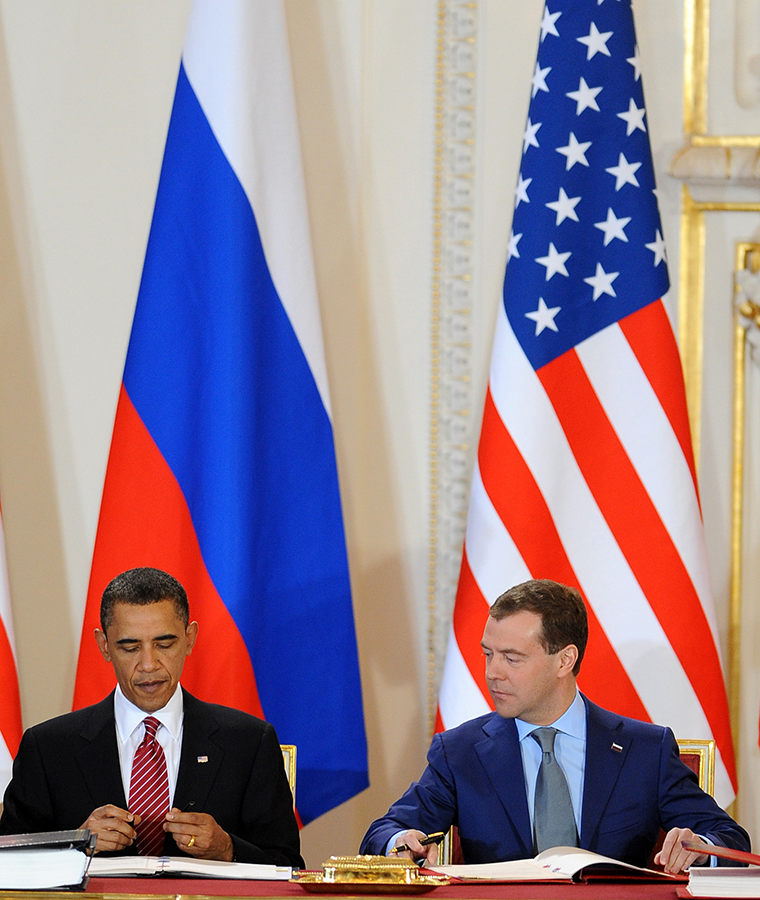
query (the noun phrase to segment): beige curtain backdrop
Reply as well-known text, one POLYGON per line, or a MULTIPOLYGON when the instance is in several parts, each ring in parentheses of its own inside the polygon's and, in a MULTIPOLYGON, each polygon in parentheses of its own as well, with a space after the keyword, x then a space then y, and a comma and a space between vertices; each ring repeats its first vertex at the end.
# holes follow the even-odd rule
MULTIPOLYGON (((190 0, 0 0, 0 476, 25 726, 70 709, 83 608, 111 431, 188 13, 190 0)), ((286 0, 353 587, 369 744, 371 788, 303 830, 306 864, 317 867, 330 853, 355 853, 366 826, 421 772, 428 743, 428 586, 430 358, 437 0, 286 0)), ((477 287, 471 317, 472 416, 479 419, 490 352, 491 332, 506 256, 512 201, 543 5, 541 0, 477 0, 473 241, 477 287)), ((699 470, 724 651, 727 646, 730 563, 731 410, 733 383, 731 296, 735 242, 757 240, 760 214, 713 212, 706 217, 704 371, 699 470)), ((672 281, 678 289, 681 183, 668 173, 683 139, 684 4, 679 0, 634 0, 649 118, 672 281)), ((717 133, 760 133, 752 72, 760 49, 750 35, 737 46, 737 17, 759 13, 752 0, 712 0, 709 126, 717 133), (741 91, 734 92, 735 61, 739 60, 741 91)), ((742 660, 740 751, 742 783, 737 815, 751 831, 759 835, 757 724, 760 688, 756 653, 742 660)), ((759 437, 756 409, 760 392, 751 366, 748 377, 747 519, 744 633, 748 648, 758 641, 758 479, 752 465, 759 437)), ((308 666, 296 647, 285 648, 286 664, 308 666)), ((670 303, 676 320, 676 289, 670 303)))

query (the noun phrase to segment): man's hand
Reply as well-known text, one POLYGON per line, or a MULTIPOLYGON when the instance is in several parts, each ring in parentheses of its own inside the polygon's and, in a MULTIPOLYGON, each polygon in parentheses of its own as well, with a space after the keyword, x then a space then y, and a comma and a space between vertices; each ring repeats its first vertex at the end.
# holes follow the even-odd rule
POLYGON ((664 840, 662 848, 659 853, 655 856, 654 863, 663 866, 666 873, 677 874, 684 871, 694 864, 702 865, 708 858, 705 854, 701 854, 685 849, 681 842, 685 840, 692 840, 698 837, 690 828, 673 828, 667 834, 664 840))
POLYGON ((398 853, 399 856, 405 856, 414 860, 418 860, 423 859, 425 864, 431 866, 436 864, 438 859, 438 846, 434 843, 427 845, 421 845, 420 840, 427 837, 426 833, 416 830, 409 830, 398 835, 394 843, 395 848, 405 845, 409 848, 398 853))
POLYGON ((113 805, 109 804, 95 809, 81 827, 86 828, 97 835, 97 840, 95 852, 108 851, 120 851, 134 842, 136 834, 133 826, 139 824, 141 817, 113 805))
POLYGON ((196 858, 233 861, 233 844, 230 835, 222 829, 211 815, 202 813, 183 812, 174 807, 167 815, 163 830, 172 834, 177 845, 181 850, 196 858))

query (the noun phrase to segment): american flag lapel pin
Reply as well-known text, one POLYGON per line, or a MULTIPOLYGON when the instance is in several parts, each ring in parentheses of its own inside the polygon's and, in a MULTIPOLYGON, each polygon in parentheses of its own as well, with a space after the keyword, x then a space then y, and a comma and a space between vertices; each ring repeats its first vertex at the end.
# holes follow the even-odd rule
POLYGON ((200 763, 207 763, 208 761, 208 756, 206 755, 202 755, 197 757, 197 762, 200 763))

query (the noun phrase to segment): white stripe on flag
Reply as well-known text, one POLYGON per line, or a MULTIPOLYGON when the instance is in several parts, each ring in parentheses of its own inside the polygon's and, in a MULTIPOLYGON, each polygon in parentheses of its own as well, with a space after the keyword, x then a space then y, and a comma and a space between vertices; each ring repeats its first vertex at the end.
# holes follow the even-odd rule
POLYGON ((279 0, 196 0, 193 5, 183 57, 186 73, 210 125, 250 201, 255 214, 270 274, 306 357, 329 417, 331 411, 311 245, 284 8, 279 0), (268 134, 268 140, 255 139, 268 134))
POLYGON ((612 425, 620 439, 691 577, 717 645, 717 623, 713 603, 704 600, 711 597, 704 545, 701 515, 689 467, 667 417, 648 380, 619 326, 614 325, 598 333, 575 348, 612 425))
POLYGON ((6 633, 14 658, 14 663, 16 662, 15 645, 15 639, 10 597, 10 590, 8 578, 4 531, 4 524, 0 514, 0 613, 6 633))
MULTIPOLYGON (((467 526, 467 540, 466 551, 472 573, 486 601, 488 607, 505 591, 514 584, 529 579, 531 575, 511 537, 504 526, 484 488, 479 467, 476 460, 467 526), (509 573, 507 582, 505 573, 509 573)), ((487 609, 484 607, 484 626, 487 609)))
POLYGON ((450 634, 441 689, 440 712, 445 729, 450 729, 470 719, 490 712, 490 707, 471 675, 461 653, 452 627, 450 634))

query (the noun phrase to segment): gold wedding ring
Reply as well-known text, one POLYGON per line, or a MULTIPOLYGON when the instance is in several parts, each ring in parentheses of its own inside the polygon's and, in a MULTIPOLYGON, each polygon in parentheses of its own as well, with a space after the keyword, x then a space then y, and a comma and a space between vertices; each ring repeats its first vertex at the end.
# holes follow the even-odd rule
POLYGON ((190 838, 188 842, 187 847, 190 848, 194 846, 195 842, 195 836, 193 833, 190 838))

